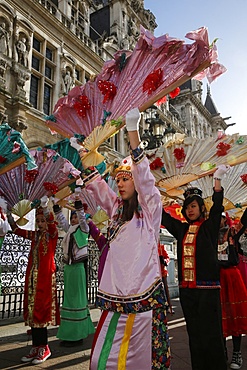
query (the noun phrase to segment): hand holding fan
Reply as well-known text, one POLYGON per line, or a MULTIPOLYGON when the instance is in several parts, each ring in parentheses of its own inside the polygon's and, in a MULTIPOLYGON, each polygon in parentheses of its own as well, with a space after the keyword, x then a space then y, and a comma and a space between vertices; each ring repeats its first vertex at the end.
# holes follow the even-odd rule
POLYGON ((182 40, 165 35, 157 38, 151 33, 142 27, 140 38, 133 52, 120 51, 114 55, 114 59, 105 63, 101 72, 93 81, 89 81, 83 86, 77 86, 71 90, 67 96, 59 99, 54 109, 53 115, 49 117, 46 123, 51 129, 67 137, 73 137, 75 133, 81 136, 81 143, 88 154, 83 156, 82 161, 87 161, 87 165, 96 165, 103 159, 98 157, 97 149, 101 143, 117 132, 125 125, 121 120, 131 108, 138 107, 142 112, 163 96, 171 92, 177 87, 206 69, 206 74, 210 82, 226 70, 217 60, 216 45, 209 46, 207 29, 203 27, 186 35, 193 43, 187 44, 182 40))
POLYGON ((172 140, 155 151, 148 152, 150 164, 150 168, 156 180, 156 184, 163 192, 169 196, 179 197, 183 192, 182 186, 203 177, 213 173, 220 164, 235 166, 247 161, 247 136, 241 136, 235 134, 233 135, 225 136, 219 141, 215 141, 210 138, 203 139, 187 138, 182 135, 175 135, 174 140, 172 140))
POLYGON ((57 193, 59 190, 73 182, 79 177, 80 173, 67 159, 65 159, 53 150, 49 149, 44 149, 40 150, 31 150, 31 153, 37 165, 37 169, 28 171, 25 165, 23 164, 15 168, 0 176, 0 183, 1 195, 6 199, 9 208, 13 208, 13 213, 17 214, 20 217, 22 217, 39 204, 39 200, 45 195, 50 196, 57 193))
MULTIPOLYGON (((224 197, 223 204, 225 211, 235 210, 239 210, 243 207, 246 207, 247 201, 247 163, 243 163, 233 167, 232 166, 226 176, 222 178, 222 186, 224 189, 224 197)), ((212 176, 206 176, 196 180, 189 184, 189 185, 193 187, 197 187, 201 189, 206 206, 208 210, 212 207, 212 195, 213 191, 212 186, 213 183, 212 176)))
POLYGON ((77 195, 74 193, 72 191, 68 186, 57 193, 56 194, 55 199, 55 203, 63 207, 67 208, 71 210, 76 210, 74 204, 77 196, 79 201, 80 199, 83 205, 84 205, 84 209, 85 213, 90 213, 88 214, 93 215, 96 213, 97 209, 97 205, 93 197, 87 192, 86 188, 82 188, 80 193, 77 195))

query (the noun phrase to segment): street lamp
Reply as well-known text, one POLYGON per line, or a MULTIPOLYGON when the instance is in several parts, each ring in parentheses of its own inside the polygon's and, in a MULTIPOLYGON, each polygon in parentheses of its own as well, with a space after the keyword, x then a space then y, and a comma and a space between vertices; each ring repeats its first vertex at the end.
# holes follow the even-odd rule
POLYGON ((144 113, 146 114, 145 124, 148 125, 148 128, 144 129, 144 132, 141 138, 143 145, 146 149, 154 149, 159 147, 164 144, 163 140, 166 135, 174 134, 176 130, 172 127, 170 123, 169 122, 164 130, 164 128, 165 122, 161 119, 159 114, 157 110, 158 109, 155 105, 151 105, 144 113))

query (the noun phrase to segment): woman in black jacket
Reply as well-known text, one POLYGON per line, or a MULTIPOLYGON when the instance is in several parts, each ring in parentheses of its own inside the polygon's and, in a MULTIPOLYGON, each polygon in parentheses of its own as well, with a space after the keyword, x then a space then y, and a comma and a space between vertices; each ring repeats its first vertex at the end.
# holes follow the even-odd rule
POLYGON ((215 171, 214 178, 214 192, 212 197, 213 205, 210 210, 207 221, 204 216, 205 208, 201 190, 196 188, 190 188, 184 193, 185 199, 183 206, 182 213, 187 221, 184 223, 172 217, 164 211, 162 215, 162 224, 177 240, 178 276, 179 284, 180 300, 186 322, 189 340, 192 368, 194 370, 226 370, 227 366, 224 348, 222 328, 220 293, 220 279, 217 255, 217 242, 222 210, 223 194, 223 190, 221 186, 221 178, 227 171, 229 167, 222 165, 215 171))

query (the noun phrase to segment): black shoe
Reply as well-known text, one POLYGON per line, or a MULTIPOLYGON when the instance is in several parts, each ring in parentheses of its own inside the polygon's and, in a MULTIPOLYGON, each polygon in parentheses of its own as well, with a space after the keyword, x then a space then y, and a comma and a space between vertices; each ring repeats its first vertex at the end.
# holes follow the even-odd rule
POLYGON ((73 347, 78 346, 83 344, 83 339, 76 341, 68 341, 64 340, 60 342, 60 346, 65 347, 73 347))

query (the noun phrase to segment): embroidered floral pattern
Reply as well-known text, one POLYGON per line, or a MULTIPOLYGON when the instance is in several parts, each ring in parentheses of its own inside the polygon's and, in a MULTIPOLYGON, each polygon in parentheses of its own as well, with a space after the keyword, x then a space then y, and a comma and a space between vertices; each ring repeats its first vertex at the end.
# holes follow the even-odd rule
POLYGON ((163 306, 159 308, 154 310, 153 311, 153 315, 152 322, 153 320, 152 330, 152 370, 157 369, 161 370, 170 369, 171 356, 170 349, 170 344, 168 332, 166 312, 163 306))
POLYGON ((112 297, 104 295, 99 292, 96 302, 96 306, 104 310, 119 312, 128 314, 131 313, 139 313, 148 311, 158 307, 162 307, 164 308, 166 304, 166 300, 163 286, 159 280, 153 288, 152 286, 153 291, 149 292, 142 296, 133 298, 129 297, 125 299, 112 297))

